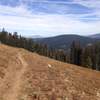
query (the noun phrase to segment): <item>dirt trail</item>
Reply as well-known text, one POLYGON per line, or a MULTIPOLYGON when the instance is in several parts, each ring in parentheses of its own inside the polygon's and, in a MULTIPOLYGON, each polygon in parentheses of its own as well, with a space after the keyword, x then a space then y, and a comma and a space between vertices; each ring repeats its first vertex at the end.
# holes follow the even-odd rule
POLYGON ((21 86, 22 83, 23 85, 22 79, 21 79, 23 75, 26 70, 27 64, 23 57, 24 56, 20 53, 17 54, 19 55, 17 55, 20 62, 22 66, 20 70, 20 71, 17 72, 15 77, 14 78, 13 85, 12 83, 12 88, 10 92, 12 93, 8 95, 6 100, 19 100, 17 98, 20 92, 21 86))

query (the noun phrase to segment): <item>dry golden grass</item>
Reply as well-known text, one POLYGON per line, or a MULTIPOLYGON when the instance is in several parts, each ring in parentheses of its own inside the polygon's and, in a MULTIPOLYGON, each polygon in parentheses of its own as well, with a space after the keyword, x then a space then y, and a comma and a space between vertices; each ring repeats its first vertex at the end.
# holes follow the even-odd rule
POLYGON ((60 62, 53 60, 50 59, 46 57, 41 56, 37 55, 39 54, 31 53, 23 49, 19 49, 3 45, 0 45, 0 100, 100 100, 100 72, 99 72, 73 65, 60 62))

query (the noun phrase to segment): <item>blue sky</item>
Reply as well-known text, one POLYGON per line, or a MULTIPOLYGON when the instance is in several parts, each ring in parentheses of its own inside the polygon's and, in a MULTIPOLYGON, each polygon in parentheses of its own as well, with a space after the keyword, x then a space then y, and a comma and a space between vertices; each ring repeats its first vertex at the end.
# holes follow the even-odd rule
POLYGON ((20 34, 27 36, 38 35, 47 36, 51 36, 63 34, 74 34, 87 35, 96 33, 100 33, 100 1, 98 0, 0 0, 0 28, 4 27, 7 30, 11 32, 17 31, 20 34))

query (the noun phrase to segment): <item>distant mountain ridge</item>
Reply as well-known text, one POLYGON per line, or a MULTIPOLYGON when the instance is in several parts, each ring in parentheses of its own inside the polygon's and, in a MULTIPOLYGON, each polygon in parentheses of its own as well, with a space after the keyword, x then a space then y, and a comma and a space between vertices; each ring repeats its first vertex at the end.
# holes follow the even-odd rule
POLYGON ((69 48, 70 48, 71 45, 73 41, 79 41, 81 45, 82 46, 86 46, 88 44, 96 42, 97 40, 94 38, 84 36, 76 35, 72 35, 68 34, 70 35, 63 35, 52 37, 45 38, 39 39, 37 39, 37 42, 44 44, 46 44, 50 47, 60 49, 65 49, 65 50, 69 48))
POLYGON ((40 38, 45 38, 40 35, 33 35, 28 38, 31 38, 35 39, 40 38))
POLYGON ((97 39, 100 39, 100 33, 96 34, 94 34, 89 36, 89 37, 97 39))

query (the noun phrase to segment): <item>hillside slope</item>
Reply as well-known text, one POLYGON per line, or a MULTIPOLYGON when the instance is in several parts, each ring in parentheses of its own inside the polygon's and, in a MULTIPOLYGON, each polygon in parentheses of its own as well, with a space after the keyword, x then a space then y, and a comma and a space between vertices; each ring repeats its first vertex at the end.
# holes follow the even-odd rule
POLYGON ((100 100, 100 72, 94 71, 76 66, 74 65, 64 63, 49 59, 50 58, 39 56, 38 54, 32 53, 29 52, 23 49, 18 49, 11 47, 10 47, 3 45, 0 44, 0 100, 100 100))

